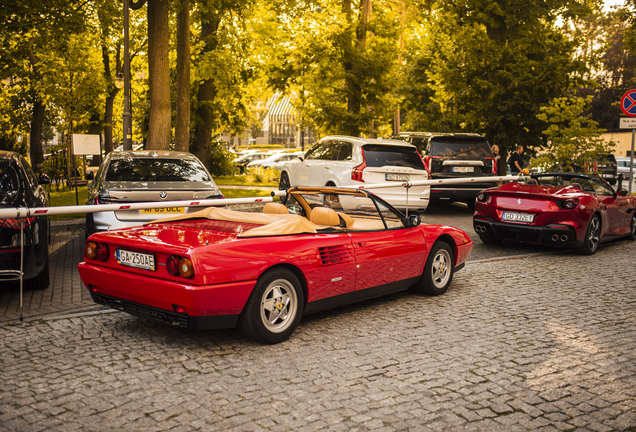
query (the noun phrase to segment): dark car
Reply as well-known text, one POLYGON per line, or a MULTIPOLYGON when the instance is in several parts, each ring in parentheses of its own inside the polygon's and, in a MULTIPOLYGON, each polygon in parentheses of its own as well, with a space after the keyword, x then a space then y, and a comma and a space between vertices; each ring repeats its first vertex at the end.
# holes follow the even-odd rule
MULTIPOLYGON (((497 176, 497 164, 490 145, 485 137, 478 134, 468 133, 403 132, 391 138, 402 140, 415 145, 423 158, 431 179, 469 178, 474 177, 497 176)), ((478 193, 485 188, 496 186, 492 183, 473 183, 431 186, 430 193, 431 200, 446 200, 466 202, 469 206, 473 206, 478 193)))
POLYGON ((588 170, 590 172, 594 175, 599 177, 605 180, 612 185, 617 184, 618 166, 617 161, 614 155, 610 153, 606 153, 599 156, 588 170))
POLYGON ((272 154, 260 152, 252 153, 243 155, 234 160, 233 165, 237 169, 239 173, 245 173, 248 164, 254 161, 267 159, 268 157, 272 156, 272 154))
MULTIPOLYGON (((0 219, 0 281, 19 280, 22 265, 23 277, 25 286, 32 288, 46 288, 49 284, 49 255, 48 250, 49 228, 49 216, 38 216, 22 219, 0 219), (21 225, 23 225, 24 241, 21 243, 21 225), (21 263, 21 249, 23 249, 24 262, 21 263)), ((49 207, 49 193, 40 185, 51 183, 47 176, 43 175, 38 178, 27 161, 18 153, 6 151, 0 151, 0 208, 10 208, 21 207, 26 208, 49 207)))

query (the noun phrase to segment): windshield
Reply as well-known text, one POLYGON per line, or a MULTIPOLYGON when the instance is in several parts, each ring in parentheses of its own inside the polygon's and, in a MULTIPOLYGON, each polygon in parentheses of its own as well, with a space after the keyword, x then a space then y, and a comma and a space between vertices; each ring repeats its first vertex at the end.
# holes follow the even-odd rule
POLYGON ((437 137, 431 140, 430 151, 431 156, 474 158, 480 159, 486 157, 492 157, 493 155, 489 144, 484 137, 464 138, 450 137, 437 137))
POLYGON ((602 180, 593 178, 574 176, 567 176, 551 175, 549 176, 540 176, 532 177, 537 181, 539 185, 546 186, 553 186, 562 187, 573 186, 583 191, 600 195, 608 195, 606 196, 614 195, 614 190, 602 180))
POLYGON ((212 181, 204 167, 197 161, 181 159, 138 159, 124 159, 112 160, 109 166, 105 181, 167 181, 190 182, 203 182, 212 181))
POLYGON ((0 163, 0 204, 11 206, 15 205, 15 201, 18 195, 19 186, 19 182, 17 173, 13 167, 6 163, 0 163))
POLYGON ((367 167, 378 167, 391 166, 408 167, 420 170, 425 170, 422 160, 414 147, 409 147, 369 144, 362 147, 367 167))

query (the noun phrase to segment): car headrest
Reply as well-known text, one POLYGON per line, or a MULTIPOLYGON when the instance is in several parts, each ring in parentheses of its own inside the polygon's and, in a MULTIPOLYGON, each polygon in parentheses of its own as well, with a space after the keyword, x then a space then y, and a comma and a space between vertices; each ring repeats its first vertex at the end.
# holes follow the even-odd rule
POLYGON ((321 207, 316 207, 312 209, 310 217, 310 221, 317 225, 321 225, 338 226, 340 223, 340 219, 337 212, 331 208, 321 207))
POLYGON ((533 179, 529 179, 526 183, 526 185, 538 185, 538 184, 537 180, 533 179))
POLYGON ((263 209, 263 213, 268 214, 289 214, 289 212, 286 206, 280 203, 271 202, 267 202, 269 203, 266 203, 263 209))
POLYGON ((569 186, 575 187, 581 190, 582 190, 582 186, 578 183, 573 183, 569 186))

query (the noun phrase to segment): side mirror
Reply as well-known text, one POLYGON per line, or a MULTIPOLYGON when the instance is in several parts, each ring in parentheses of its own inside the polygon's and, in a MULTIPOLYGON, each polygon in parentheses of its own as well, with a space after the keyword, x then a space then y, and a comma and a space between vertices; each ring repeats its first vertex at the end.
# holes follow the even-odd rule
POLYGON ((49 177, 45 173, 41 173, 38 179, 38 180, 41 185, 47 185, 51 183, 51 181, 49 177))
POLYGON ((617 194, 622 197, 629 195, 627 190, 623 188, 619 188, 617 191, 617 194))
POLYGON ((413 214, 407 217, 401 218, 403 225, 408 228, 420 226, 421 220, 420 216, 416 214, 413 214))

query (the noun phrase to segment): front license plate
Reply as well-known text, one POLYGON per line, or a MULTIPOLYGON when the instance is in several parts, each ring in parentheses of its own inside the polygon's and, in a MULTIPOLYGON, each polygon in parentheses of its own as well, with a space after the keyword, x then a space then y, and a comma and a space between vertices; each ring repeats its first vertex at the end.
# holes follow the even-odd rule
POLYGON ((505 221, 526 222, 529 223, 533 222, 534 218, 534 214, 530 214, 511 212, 504 212, 503 215, 502 220, 505 221))
POLYGON ((117 263, 127 266, 154 271, 155 269, 155 259, 154 255, 147 254, 129 251, 121 249, 117 249, 116 252, 117 263))
POLYGON ((452 167, 452 172, 463 173, 475 172, 474 171, 474 167, 468 166, 454 166, 456 167, 452 167))
POLYGON ((172 207, 168 208, 163 208, 147 209, 143 209, 142 212, 144 214, 159 214, 164 213, 180 214, 184 213, 184 208, 182 207, 172 207))
POLYGON ((386 174, 385 177, 387 181, 409 181, 410 177, 409 175, 401 174, 386 174))

